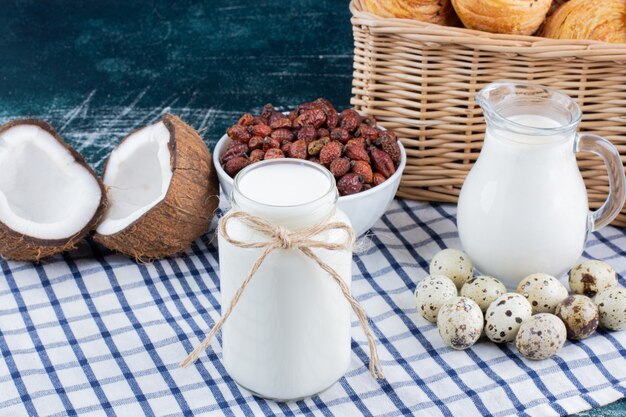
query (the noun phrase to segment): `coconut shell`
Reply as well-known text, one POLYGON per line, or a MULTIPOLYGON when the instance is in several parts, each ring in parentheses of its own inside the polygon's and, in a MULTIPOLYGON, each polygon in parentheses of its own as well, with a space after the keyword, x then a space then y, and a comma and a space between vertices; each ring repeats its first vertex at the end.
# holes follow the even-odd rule
MULTIPOLYGON (((215 212, 219 204, 219 186, 210 151, 198 133, 178 117, 168 113, 161 120, 170 133, 169 147, 172 176, 168 190, 164 198, 141 217, 120 231, 110 235, 95 234, 95 240, 108 248, 122 253, 137 260, 148 260, 161 258, 187 251, 194 240, 208 231, 215 212)), ((133 132, 122 140, 132 140, 133 132)))
POLYGON ((106 205, 106 195, 103 184, 93 170, 79 153, 65 142, 47 122, 38 119, 27 118, 12 120, 0 126, 0 134, 18 125, 35 125, 46 131, 64 147, 73 157, 75 161, 86 169, 88 173, 96 179, 101 191, 101 200, 98 208, 89 222, 78 232, 72 236, 64 239, 41 239, 26 235, 15 231, 0 221, 0 255, 6 259, 20 261, 31 261, 38 262, 43 259, 74 248, 95 226, 99 221, 106 205))

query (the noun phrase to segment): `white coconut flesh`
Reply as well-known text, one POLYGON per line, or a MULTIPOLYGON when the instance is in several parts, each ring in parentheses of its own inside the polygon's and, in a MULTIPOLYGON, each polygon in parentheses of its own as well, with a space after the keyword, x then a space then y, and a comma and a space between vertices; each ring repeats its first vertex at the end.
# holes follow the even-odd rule
POLYGON ((97 232, 102 235, 110 235, 123 230, 141 217, 157 204, 164 199, 168 191, 172 176, 169 147, 170 133, 162 122, 158 122, 135 132, 125 139, 111 154, 104 174, 103 181, 108 191, 109 205, 103 220, 97 228, 97 232))
POLYGON ((87 168, 76 160, 67 148, 53 137, 50 133, 36 125, 17 125, 0 134, 0 221, 12 230, 31 237, 47 240, 67 239, 81 231, 93 217, 98 209, 102 196, 98 181, 87 168))

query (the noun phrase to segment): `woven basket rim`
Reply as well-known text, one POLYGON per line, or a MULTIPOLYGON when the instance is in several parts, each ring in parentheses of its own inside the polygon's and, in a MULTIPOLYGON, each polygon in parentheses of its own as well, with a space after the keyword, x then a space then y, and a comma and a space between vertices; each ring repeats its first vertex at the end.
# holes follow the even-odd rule
POLYGON ((469 41, 478 45, 523 48, 530 48, 534 51, 539 49, 559 51, 578 56, 583 52, 597 53, 601 51, 603 55, 616 55, 617 61, 626 62, 626 44, 610 43, 592 40, 553 39, 537 36, 500 34, 468 29, 463 27, 444 26, 412 19, 384 17, 365 11, 361 0, 350 0, 349 8, 353 16, 352 25, 366 25, 381 33, 395 31, 402 28, 402 35, 418 34, 423 35, 430 35, 434 37, 433 42, 442 41, 442 37, 447 38, 454 43, 465 43, 469 41))

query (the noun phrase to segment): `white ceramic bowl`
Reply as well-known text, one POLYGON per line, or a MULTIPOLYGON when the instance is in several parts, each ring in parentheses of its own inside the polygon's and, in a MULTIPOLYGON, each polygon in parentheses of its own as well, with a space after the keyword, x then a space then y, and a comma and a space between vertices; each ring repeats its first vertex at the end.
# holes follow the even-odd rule
MULTIPOLYGON (((371 228, 374 224, 384 213, 392 201, 396 193, 400 183, 401 176, 406 164, 406 153, 404 148, 400 142, 401 160, 396 172, 383 183, 368 190, 356 194, 338 197, 338 207, 345 212, 350 219, 353 227, 357 236, 361 235, 371 228)), ((230 198, 233 185, 233 180, 223 169, 220 162, 221 156, 232 140, 225 134, 217 143, 213 153, 214 157, 213 160, 218 176, 221 189, 224 194, 230 198)))

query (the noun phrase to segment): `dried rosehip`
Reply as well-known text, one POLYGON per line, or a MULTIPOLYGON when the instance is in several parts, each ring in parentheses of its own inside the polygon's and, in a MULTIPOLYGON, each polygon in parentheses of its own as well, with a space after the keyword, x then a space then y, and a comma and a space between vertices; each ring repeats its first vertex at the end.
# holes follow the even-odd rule
POLYGON ((328 165, 334 160, 341 157, 343 149, 343 145, 339 142, 335 141, 332 141, 323 146, 324 147, 320 150, 319 155, 320 163, 324 165, 328 165))
POLYGON ((389 130, 384 130, 386 131, 381 131, 379 135, 379 140, 384 140, 385 138, 389 138, 389 139, 394 141, 395 143, 397 140, 397 136, 393 131, 389 130))
POLYGON ((370 142, 374 142, 379 136, 380 132, 378 129, 362 124, 358 129, 356 133, 355 132, 355 136, 361 137, 366 141, 370 142))
POLYGON ((382 150, 386 152, 391 158, 395 162, 399 162, 401 159, 401 153, 400 148, 396 140, 390 136, 386 136, 378 142, 382 150))
POLYGON ((363 123, 369 126, 375 127, 373 126, 375 126, 377 122, 375 118, 372 116, 365 116, 361 118, 362 123, 363 123))
POLYGON ((326 116, 326 123, 329 128, 333 128, 337 126, 339 122, 339 116, 337 112, 331 103, 327 100, 323 98, 318 98, 315 102, 324 112, 326 116))
POLYGON ((270 135, 272 133, 272 129, 270 126, 263 124, 259 124, 252 126, 251 132, 253 136, 265 137, 270 135))
POLYGON ((308 144, 317 138, 317 130, 312 126, 303 126, 297 133, 297 139, 301 139, 306 141, 308 144))
POLYGON ((339 114, 340 120, 340 121, 348 115, 351 114, 355 114, 359 116, 359 120, 360 120, 360 116, 357 111, 351 108, 347 108, 349 109, 345 109, 339 114))
POLYGON ((317 156, 326 143, 328 143, 328 140, 324 139, 319 139, 317 140, 312 142, 308 144, 308 154, 312 156, 317 156))
POLYGON ((302 114, 306 111, 313 109, 319 109, 320 107, 319 103, 313 102, 306 102, 297 106, 296 111, 298 115, 302 114))
POLYGON ((344 144, 345 144, 350 140, 350 136, 349 134, 345 129, 341 128, 334 128, 330 133, 330 137, 332 140, 336 140, 344 144))
POLYGON ((233 140, 242 142, 247 143, 251 137, 250 133, 248 132, 246 127, 239 124, 235 124, 227 130, 227 135, 233 140))
POLYGON ((238 156, 228 160, 223 167, 227 174, 233 177, 251 162, 247 158, 242 156, 238 156))
POLYGON ((262 149, 265 151, 270 150, 268 149, 280 148, 281 143, 276 139, 269 137, 264 137, 262 141, 262 149))
POLYGON ((370 154, 372 159, 372 163, 375 169, 384 176, 388 178, 395 173, 395 167, 393 161, 388 153, 373 146, 370 150, 370 154))
POLYGON ((264 159, 265 152, 263 150, 259 149, 254 149, 256 150, 251 151, 250 156, 250 162, 256 162, 260 161, 264 159))
POLYGON ((359 192, 363 190, 364 179, 361 175, 354 173, 348 173, 341 177, 337 182, 337 188, 340 195, 349 195, 354 194, 359 192))
POLYGON ((269 119, 270 115, 276 111, 273 105, 269 103, 263 107, 261 114, 261 117, 268 119, 269 119))
POLYGON ((377 172, 376 171, 373 175, 373 177, 372 184, 375 186, 382 184, 386 179, 383 175, 377 172))
POLYGON ((252 125, 254 122, 254 117, 253 115, 249 113, 245 113, 245 114, 241 116, 237 123, 238 124, 246 127, 252 125))
POLYGON ((351 162, 351 172, 364 176, 364 183, 371 183, 373 180, 373 172, 371 167, 369 163, 364 161, 359 160, 351 162))
POLYGON ((291 127, 292 123, 287 116, 279 112, 274 112, 270 115, 269 120, 269 126, 273 129, 278 129, 282 128, 291 127))
POLYGON ((349 159, 345 158, 337 158, 330 163, 329 169, 335 177, 340 177, 346 174, 350 170, 351 164, 349 159))
POLYGON ((316 128, 316 129, 321 127, 326 120, 326 116, 323 110, 318 108, 314 108, 309 110, 305 111, 296 118, 293 123, 293 127, 312 126, 316 128))
POLYGON ((276 130, 275 130, 271 133, 271 137, 278 140, 282 143, 284 141, 289 141, 293 140, 294 136, 293 132, 290 130, 285 128, 281 128, 276 130))
POLYGON ((302 159, 306 159, 307 155, 307 145, 306 141, 302 139, 298 139, 291 144, 289 151, 287 155, 292 158, 302 159))
POLYGON ((220 160, 227 172, 233 176, 245 166, 262 160, 286 157, 304 159, 327 166, 337 180, 337 186, 341 195, 353 194, 383 183, 387 178, 394 173, 400 159, 400 148, 395 134, 391 131, 383 131, 376 127, 376 119, 372 116, 360 116, 355 109, 346 109, 339 114, 328 100, 319 98, 312 102, 303 103, 287 114, 283 114, 270 104, 264 106, 259 117, 248 113, 242 115, 234 126, 230 127, 227 132, 233 141, 226 149, 220 160))
POLYGON ((268 150, 265 153, 264 159, 266 160, 271 159, 283 158, 285 157, 283 153, 280 149, 273 148, 268 150))
POLYGON ((232 142, 226 149, 221 158, 222 164, 227 161, 235 157, 241 156, 245 156, 248 151, 248 147, 245 143, 239 142, 232 142))
POLYGON ((248 145, 249 149, 258 149, 262 148, 264 138, 259 136, 254 136, 249 140, 248 145))
POLYGON ((260 116, 255 116, 254 119, 253 124, 255 125, 259 124, 268 125, 269 122, 268 119, 260 116))
POLYGON ((352 138, 345 144, 348 146, 356 146, 365 149, 366 145, 366 143, 364 139, 362 138, 352 138))
POLYGON ((355 110, 351 109, 346 109, 341 113, 340 118, 340 126, 349 132, 353 132, 357 128, 360 123, 361 119, 359 115, 355 110))
POLYGON ((365 148, 358 145, 352 144, 347 144, 344 150, 345 156, 352 160, 360 160, 364 161, 368 163, 370 162, 370 158, 365 148))

